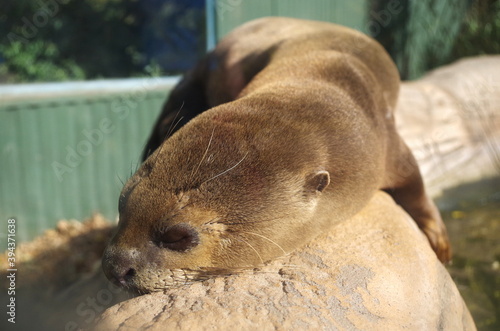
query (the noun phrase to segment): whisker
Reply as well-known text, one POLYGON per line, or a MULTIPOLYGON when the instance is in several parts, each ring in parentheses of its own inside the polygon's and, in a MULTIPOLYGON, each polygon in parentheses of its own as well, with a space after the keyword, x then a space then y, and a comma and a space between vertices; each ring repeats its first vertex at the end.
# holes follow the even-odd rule
POLYGON ((271 239, 259 234, 251 232, 247 232, 245 231, 241 233, 245 233, 257 236, 267 240, 279 248, 285 255, 287 254, 285 250, 278 244, 272 240, 271 239))
POLYGON ((165 144, 162 142, 157 150, 153 151, 157 154, 153 163, 153 166, 157 164, 157 161, 161 152, 161 151, 165 144))
POLYGON ((130 163, 130 171, 129 178, 132 177, 132 176, 134 172, 133 167, 134 169, 133 162, 132 160, 130 163))
POLYGON ((215 126, 214 126, 206 149, 196 169, 191 174, 189 181, 189 185, 190 187, 192 183, 195 176, 198 172, 199 169, 205 158, 208 153, 210 147, 214 136, 215 126))
POLYGON ((120 176, 120 175, 117 174, 117 177, 123 186, 125 185, 125 183, 120 176))
POLYGON ((169 131, 165 139, 170 137, 172 134, 172 133, 179 124, 184 118, 185 117, 181 116, 169 131))
POLYGON ((164 140, 168 138, 172 133, 175 129, 175 128, 180 122, 183 118, 182 115, 177 122, 175 122, 180 113, 183 108, 184 104, 184 100, 182 103, 182 104, 178 110, 172 121, 165 137, 164 140))
POLYGON ((244 240, 240 238, 233 237, 234 239, 245 243, 246 244, 256 253, 260 260, 263 265, 264 263, 264 262, 261 256, 258 252, 251 244, 244 240))
POLYGON ((253 224, 266 223, 271 221, 273 220, 262 220, 258 221, 222 221, 219 223, 221 223, 225 225, 242 225, 253 224))
POLYGON ((237 167, 247 156, 248 155, 248 151, 239 162, 238 160, 238 162, 235 165, 228 169, 222 172, 217 175, 216 175, 201 183, 200 186, 222 175, 223 175, 237 167))
POLYGON ((285 219, 289 217, 290 216, 285 214, 282 216, 270 219, 261 220, 255 221, 247 220, 233 219, 229 219, 225 221, 223 220, 218 223, 220 223, 226 225, 239 225, 256 224, 265 223, 280 220, 285 219))
POLYGON ((184 101, 174 117, 173 121, 171 123, 166 135, 161 143, 159 147, 155 152, 157 152, 157 154, 153 163, 155 165, 157 164, 157 160, 164 145, 165 140, 168 138, 177 125, 182 119, 182 117, 175 123, 174 124, 175 120, 180 113, 184 105, 184 101))
POLYGON ((216 215, 215 217, 208 221, 203 224, 206 225, 210 225, 216 223, 220 223, 216 221, 220 220, 219 219, 218 215, 217 217, 216 215))
MULTIPOLYGON (((190 201, 184 205, 183 206, 178 208, 179 210, 183 210, 185 208, 190 206, 194 204, 195 201, 190 201)), ((180 201, 182 200, 182 196, 179 200, 180 201)))

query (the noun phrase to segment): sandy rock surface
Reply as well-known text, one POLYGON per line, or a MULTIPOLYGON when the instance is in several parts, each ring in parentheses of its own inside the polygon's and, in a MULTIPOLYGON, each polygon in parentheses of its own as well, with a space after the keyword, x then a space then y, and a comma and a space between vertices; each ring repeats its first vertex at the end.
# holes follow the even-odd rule
MULTIPOLYGON (((95 215, 82 223, 75 220, 64 220, 59 222, 56 228, 48 230, 31 242, 22 243, 16 250, 16 264, 15 297, 17 312, 15 327, 4 318, 0 318, 0 330, 73 330, 89 326, 102 311, 116 303, 132 297, 132 295, 114 287, 108 282, 101 269, 101 258, 103 251, 115 227, 100 215, 95 215)), ((0 256, 0 279, 6 279, 7 261, 7 251, 0 256)), ((1 293, 7 293, 8 282, 0 282, 1 293)), ((0 303, 5 308, 9 296, 1 294, 0 303)))
POLYGON ((352 219, 334 228, 331 232, 298 251, 258 269, 243 271, 236 275, 218 278, 135 298, 109 308, 97 320, 95 326, 96 330, 131 330, 136 329, 159 330, 290 330, 294 329, 311 330, 475 330, 474 324, 466 307, 447 271, 439 262, 425 239, 409 216, 384 193, 378 193, 364 210, 352 219))

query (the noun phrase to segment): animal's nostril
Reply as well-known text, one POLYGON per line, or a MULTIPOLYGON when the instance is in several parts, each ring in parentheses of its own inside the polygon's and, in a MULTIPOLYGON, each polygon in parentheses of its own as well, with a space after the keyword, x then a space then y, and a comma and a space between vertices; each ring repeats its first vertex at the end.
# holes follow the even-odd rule
POLYGON ((108 279, 117 285, 128 287, 132 285, 134 281, 132 280, 136 277, 137 271, 136 266, 135 259, 130 251, 117 251, 112 248, 110 249, 108 248, 104 254, 103 261, 103 270, 108 279))
POLYGON ((125 268, 121 269, 119 268, 115 268, 111 273, 111 280, 117 284, 124 286, 130 285, 132 281, 136 274, 136 270, 132 268, 125 268))
POLYGON ((186 223, 182 223, 168 227, 163 231, 159 231, 157 239, 158 246, 163 248, 167 248, 176 251, 185 251, 198 245, 199 243, 199 236, 197 231, 190 225, 186 223))
POLYGON ((125 270, 120 274, 118 273, 114 275, 115 281, 120 284, 124 286, 125 286, 129 285, 133 278, 135 277, 136 273, 135 269, 131 268, 127 270, 125 270))
POLYGON ((136 274, 136 273, 135 269, 131 268, 124 274, 123 279, 127 281, 128 280, 132 279, 136 274))

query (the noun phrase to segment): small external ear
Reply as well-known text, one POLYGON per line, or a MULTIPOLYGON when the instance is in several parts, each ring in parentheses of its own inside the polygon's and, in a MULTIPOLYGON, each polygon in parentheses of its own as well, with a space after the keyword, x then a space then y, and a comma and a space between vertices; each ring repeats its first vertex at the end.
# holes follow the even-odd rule
POLYGON ((314 191, 323 192, 325 188, 329 185, 330 181, 330 176, 328 171, 321 170, 311 175, 308 179, 306 184, 306 188, 310 191, 314 191))

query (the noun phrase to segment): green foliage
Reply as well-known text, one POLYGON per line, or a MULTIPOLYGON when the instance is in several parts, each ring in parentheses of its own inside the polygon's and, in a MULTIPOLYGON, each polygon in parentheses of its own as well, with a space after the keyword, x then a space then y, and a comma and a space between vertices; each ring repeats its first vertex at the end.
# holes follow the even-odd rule
POLYGON ((54 43, 50 42, 45 43, 40 40, 36 40, 30 43, 23 43, 19 41, 15 41, 7 45, 0 45, 0 52, 6 60, 6 63, 0 64, 0 73, 6 74, 15 73, 16 80, 25 81, 51 81, 74 80, 81 80, 85 78, 85 72, 72 60, 59 59, 60 52, 54 43))
POLYGON ((89 79, 105 77, 126 77, 144 74, 143 68, 146 64, 136 61, 139 51, 141 18, 137 0, 9 0, 2 10, 6 14, 0 15, 0 81, 14 82, 37 81, 58 81, 72 79, 89 79))
POLYGON ((483 54, 500 54, 500 0, 475 0, 464 21, 461 31, 455 42, 453 54, 453 58, 458 58, 483 54))
POLYGON ((159 1, 121 0, 4 0, 0 17, 0 82, 52 81, 159 75, 165 74, 162 70, 168 70, 167 74, 178 74, 194 63, 204 51, 204 13, 203 0, 171 0, 159 1), (194 43, 198 48, 193 50, 194 43))
MULTIPOLYGON (((500 54, 500 0, 432 0, 410 1, 399 1, 404 9, 399 15, 392 16, 379 35, 374 36, 388 51, 398 66, 402 79, 416 79, 432 69, 454 61, 462 57, 486 54, 500 54)), ((371 13, 384 10, 395 0, 370 0, 371 13)), ((368 19, 377 20, 372 15, 368 19)))

